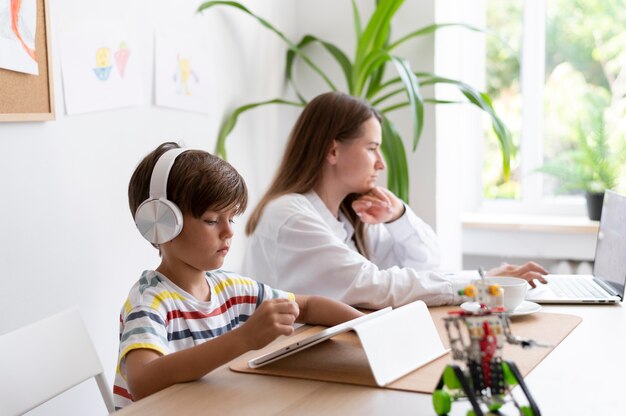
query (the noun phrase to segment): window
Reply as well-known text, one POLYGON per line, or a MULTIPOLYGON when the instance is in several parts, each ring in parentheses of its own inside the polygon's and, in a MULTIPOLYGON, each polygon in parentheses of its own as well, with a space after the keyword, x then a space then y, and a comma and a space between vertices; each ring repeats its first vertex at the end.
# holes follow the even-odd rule
POLYGON ((552 0, 514 1, 486 0, 486 25, 493 34, 486 37, 486 89, 494 100, 494 106, 511 130, 518 151, 513 164, 511 181, 502 183, 499 149, 494 137, 488 138, 485 147, 482 194, 487 205, 522 212, 584 214, 584 204, 580 189, 573 189, 561 178, 537 172, 537 168, 545 164, 560 164, 571 169, 584 169, 582 154, 585 146, 604 151, 606 166, 615 176, 615 187, 623 192, 626 186, 626 68, 626 33, 622 30, 626 18, 626 0, 552 0))

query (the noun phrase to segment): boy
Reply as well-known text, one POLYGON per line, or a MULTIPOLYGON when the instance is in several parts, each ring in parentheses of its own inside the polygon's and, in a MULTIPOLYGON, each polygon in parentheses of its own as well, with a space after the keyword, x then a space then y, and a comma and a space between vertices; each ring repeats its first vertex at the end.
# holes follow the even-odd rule
POLYGON ((196 380, 247 351, 262 348, 279 336, 292 334, 294 321, 331 326, 362 315, 358 310, 339 302, 318 296, 300 296, 278 290, 231 272, 220 270, 233 236, 232 223, 234 217, 244 211, 247 203, 247 190, 243 179, 233 167, 224 161, 203 151, 181 149, 176 143, 164 143, 144 158, 133 173, 129 186, 129 204, 140 232, 160 251, 161 263, 155 270, 144 271, 140 279, 131 289, 120 315, 120 347, 114 390, 116 408, 121 408, 132 402, 177 383, 196 380))

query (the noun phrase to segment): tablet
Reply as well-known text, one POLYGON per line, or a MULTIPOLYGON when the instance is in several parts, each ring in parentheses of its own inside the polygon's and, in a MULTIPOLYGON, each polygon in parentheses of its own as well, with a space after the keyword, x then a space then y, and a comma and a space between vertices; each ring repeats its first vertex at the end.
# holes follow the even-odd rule
POLYGON ((392 307, 387 307, 382 309, 329 328, 298 341, 292 343, 277 350, 252 359, 248 361, 249 368, 257 368, 275 361, 322 342, 336 335, 352 330, 354 326, 370 320, 376 317, 387 313, 391 311, 392 307))

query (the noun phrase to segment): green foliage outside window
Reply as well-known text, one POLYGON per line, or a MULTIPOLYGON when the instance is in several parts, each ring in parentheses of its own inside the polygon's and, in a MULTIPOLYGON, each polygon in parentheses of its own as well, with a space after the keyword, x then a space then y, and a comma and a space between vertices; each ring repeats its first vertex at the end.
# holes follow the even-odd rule
MULTIPOLYGON (((544 195, 580 192, 600 187, 626 188, 626 156, 624 143, 626 138, 626 33, 623 29, 626 21, 626 0, 551 0, 546 2, 546 59, 544 97, 544 125, 543 150, 545 166, 544 173, 558 165, 569 168, 569 175, 544 175, 544 195), (582 172, 592 150, 610 156, 610 161, 603 167, 596 165, 596 179, 591 183, 574 185, 565 178, 572 178, 573 172, 582 172), (599 185, 598 174, 607 179, 603 185, 599 185)), ((521 124, 521 96, 518 61, 521 48, 522 2, 502 2, 493 0, 488 3, 488 27, 507 40, 514 50, 518 46, 517 55, 513 56, 503 49, 501 44, 488 39, 487 90, 494 100, 494 107, 512 131, 514 145, 519 145, 521 124)), ((512 162, 511 182, 503 185, 498 182, 497 176, 488 176, 494 160, 493 147, 487 147, 483 195, 494 198, 518 198, 519 194, 519 160, 512 162)))

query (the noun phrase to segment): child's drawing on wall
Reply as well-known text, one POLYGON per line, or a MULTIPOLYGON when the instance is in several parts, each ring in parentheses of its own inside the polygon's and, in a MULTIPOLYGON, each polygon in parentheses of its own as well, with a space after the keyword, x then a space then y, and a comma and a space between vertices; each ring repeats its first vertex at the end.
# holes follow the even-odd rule
POLYGON ((141 53, 135 53, 147 49, 146 45, 139 44, 133 26, 122 21, 110 20, 91 20, 78 22, 67 27, 61 34, 61 58, 66 110, 68 114, 74 114, 139 105, 147 101, 143 93, 144 80, 150 76, 148 68, 139 66, 141 53))
POLYGON ((96 64, 93 70, 99 80, 104 81, 108 80, 112 67, 110 60, 110 49, 107 47, 101 47, 96 50, 95 57, 96 64))
POLYGON ((37 22, 37 9, 36 0, 0 0, 0 67, 12 70, 31 74, 38 75, 38 67, 35 48, 35 38, 37 22))
POLYGON ((96 65, 93 69, 98 79, 102 81, 107 81, 111 73, 114 63, 122 80, 124 78, 126 66, 130 55, 130 50, 125 42, 121 42, 117 51, 113 54, 114 62, 111 59, 111 49, 108 47, 101 47, 96 50, 96 65))
POLYGON ((118 49, 115 53, 115 60, 117 68, 121 78, 124 78, 126 66, 130 56, 130 50, 125 42, 121 42, 118 49))
POLYGON ((213 70, 211 66, 210 56, 212 55, 207 43, 209 36, 206 32, 206 27, 203 22, 196 23, 192 20, 157 29, 155 33, 155 103, 159 106, 208 114, 214 104, 214 93, 212 80, 213 70))
POLYGON ((195 83, 199 83, 199 79, 195 73, 192 69, 191 60, 188 58, 181 58, 179 54, 177 54, 177 70, 172 79, 178 84, 178 93, 188 96, 192 95, 189 84, 191 77, 195 83))

